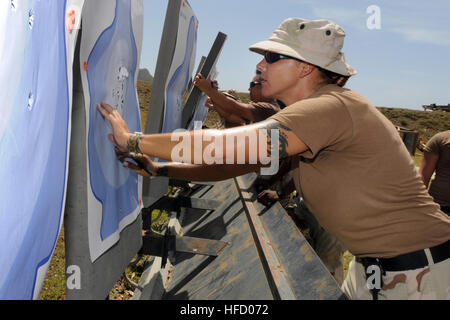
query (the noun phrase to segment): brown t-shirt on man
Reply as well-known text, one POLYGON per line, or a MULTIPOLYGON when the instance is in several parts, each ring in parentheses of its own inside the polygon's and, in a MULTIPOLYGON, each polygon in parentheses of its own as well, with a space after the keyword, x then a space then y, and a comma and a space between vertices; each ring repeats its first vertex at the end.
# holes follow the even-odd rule
MULTIPOLYGON (((272 102, 253 102, 249 102, 252 107, 251 112, 253 116, 254 120, 253 121, 247 120, 246 123, 247 124, 259 122, 266 120, 273 115, 280 111, 281 109, 279 105, 276 101, 272 102)), ((243 125, 238 123, 232 123, 228 121, 225 121, 225 128, 229 128, 243 125)))
POLYGON ((281 110, 279 105, 275 102, 250 102, 250 106, 251 104, 253 108, 252 110, 252 114, 254 118, 254 122, 260 122, 266 120, 270 117, 275 114, 281 110))
POLYGON ((432 182, 430 187, 429 192, 436 202, 442 206, 450 206, 450 130, 436 134, 428 143, 425 148, 425 151, 431 153, 438 155, 439 157, 436 167, 436 173, 435 178, 432 182))
POLYGON ((356 92, 333 85, 326 85, 308 98, 291 105, 270 118, 290 128, 310 149, 304 152, 296 175, 296 183, 300 193, 309 209, 325 229, 336 236, 353 254, 362 257, 375 257, 388 258, 441 244, 450 239, 450 217, 442 213, 425 188, 410 156, 393 124, 386 118, 369 102, 356 92))

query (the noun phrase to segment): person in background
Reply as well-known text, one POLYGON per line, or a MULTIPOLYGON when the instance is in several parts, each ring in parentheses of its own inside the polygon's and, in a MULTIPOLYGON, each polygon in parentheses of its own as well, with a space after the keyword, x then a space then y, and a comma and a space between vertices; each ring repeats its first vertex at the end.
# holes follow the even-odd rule
POLYGON ((448 130, 437 134, 431 138, 424 148, 424 153, 422 163, 419 171, 426 187, 428 188, 433 173, 435 173, 435 178, 431 183, 429 189, 429 193, 440 206, 442 211, 449 215, 450 215, 450 130, 448 130))
MULTIPOLYGON (((214 103, 212 99, 208 97, 205 103, 205 107, 207 107, 210 111, 214 111, 218 113, 220 117, 220 124, 216 124, 213 128, 226 128, 238 126, 247 124, 245 120, 239 116, 227 110, 222 108, 214 103)), ((239 101, 239 98, 234 90, 229 90, 221 93, 226 97, 235 101, 239 101)), ((215 81, 211 81, 211 87, 216 90, 220 89, 217 80, 213 80, 215 81)))
POLYGON ((194 84, 196 86, 209 97, 209 99, 206 104, 207 107, 219 113, 226 121, 226 127, 233 127, 261 121, 265 120, 276 113, 281 110, 279 104, 273 99, 265 98, 261 93, 261 84, 259 81, 259 76, 255 76, 250 84, 249 89, 251 103, 245 103, 238 101, 237 97, 226 93, 219 92, 217 82, 212 82, 208 79, 205 79, 200 73, 195 77, 194 84))

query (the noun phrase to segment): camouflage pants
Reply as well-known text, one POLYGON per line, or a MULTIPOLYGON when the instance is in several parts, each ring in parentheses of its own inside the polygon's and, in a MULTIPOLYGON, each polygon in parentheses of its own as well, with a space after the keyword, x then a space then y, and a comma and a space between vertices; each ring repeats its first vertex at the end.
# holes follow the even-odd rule
MULTIPOLYGON (((384 286, 377 296, 381 300, 450 300, 450 258, 434 265, 433 262, 429 261, 430 265, 424 268, 397 272, 387 272, 383 279, 384 286)), ((350 263, 347 276, 342 286, 342 290, 350 299, 359 300, 372 300, 372 295, 367 284, 364 268, 362 264, 353 259, 350 263)))

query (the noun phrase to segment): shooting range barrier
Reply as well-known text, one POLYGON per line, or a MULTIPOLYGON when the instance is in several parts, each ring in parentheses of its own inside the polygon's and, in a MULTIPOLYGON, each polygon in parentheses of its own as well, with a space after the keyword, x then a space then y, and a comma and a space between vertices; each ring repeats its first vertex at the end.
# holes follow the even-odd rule
MULTIPOLYGON (((188 184, 176 198, 164 198, 147 211, 154 209, 166 210, 172 213, 172 218, 164 236, 147 231, 143 237, 142 254, 151 254, 157 256, 144 272, 135 292, 134 299, 198 300, 240 300, 244 299, 257 300, 287 300, 346 299, 335 281, 288 214, 278 202, 268 208, 256 201, 257 191, 252 187, 257 174, 251 174, 241 177, 209 185, 188 184)), ((144 221, 150 219, 144 215, 144 221)))
MULTIPOLYGON (((134 257, 139 254, 152 256, 134 294, 135 299, 199 300, 204 299, 344 299, 338 285, 309 245, 291 218, 278 202, 267 208, 256 201, 255 173, 216 183, 200 183, 162 178, 143 179, 121 165, 115 157, 113 145, 107 138, 110 128, 95 106, 103 101, 111 105, 121 113, 131 131, 140 131, 140 116, 136 88, 143 36, 143 0, 44 0, 38 1, 0 1, 0 52, 2 56, 0 82, 8 89, 0 92, 5 121, 0 121, 0 142, 12 152, 2 153, 0 175, 5 182, 2 191, 1 239, 0 262, 5 266, 0 277, 0 299, 37 299, 64 219, 67 280, 66 299, 105 299, 134 257), (169 212, 172 220, 162 234, 151 231, 152 213, 155 209, 169 212), (38 150, 32 163, 24 156, 30 150, 38 150), (168 196, 168 186, 176 188, 176 195, 168 196), (30 142, 19 149, 16 140, 30 142)), ((204 94, 192 84, 196 50, 198 21, 187 0, 169 0, 146 125, 146 133, 170 132, 179 128, 192 128, 195 121, 205 121, 204 94)), ((228 36, 219 32, 208 55, 201 60, 198 70, 205 78, 217 76, 216 65, 228 36)))
POLYGON ((401 127, 396 126, 397 130, 401 138, 409 153, 413 156, 415 155, 416 149, 419 143, 419 133, 416 131, 401 127))

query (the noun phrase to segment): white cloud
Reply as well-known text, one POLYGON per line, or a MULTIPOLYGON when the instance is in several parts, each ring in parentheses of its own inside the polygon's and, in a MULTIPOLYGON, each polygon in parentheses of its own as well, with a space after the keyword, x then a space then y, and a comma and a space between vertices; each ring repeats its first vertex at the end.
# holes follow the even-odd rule
POLYGON ((397 28, 393 28, 392 31, 403 36, 407 40, 411 41, 431 44, 443 46, 450 46, 450 32, 441 30, 431 29, 412 28, 402 27, 397 28))
MULTIPOLYGON (((410 8, 410 11, 406 10, 408 4, 403 2, 402 6, 398 6, 394 8, 381 5, 381 26, 383 31, 396 34, 409 41, 442 46, 450 46, 450 29, 447 20, 441 18, 442 11, 435 8, 426 10, 422 6, 410 8)), ((341 25, 345 28, 350 27, 354 28, 360 31, 368 31, 366 22, 369 16, 364 8, 365 5, 355 8, 347 8, 349 7, 340 8, 331 6, 319 7, 311 5, 312 12, 318 18, 330 19, 341 25)))
POLYGON ((366 28, 366 20, 367 18, 366 11, 364 10, 338 8, 327 6, 329 7, 323 7, 321 8, 316 6, 311 9, 313 13, 317 18, 324 19, 328 19, 332 20, 338 24, 348 26, 354 27, 358 29, 362 29, 366 28))

